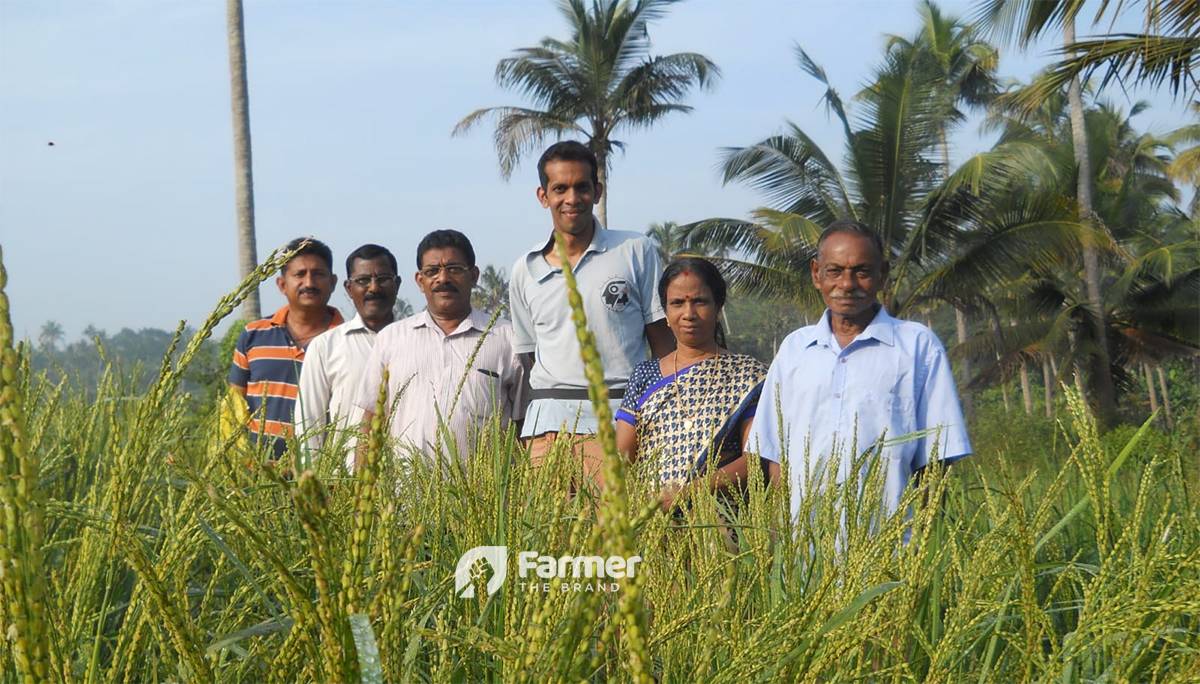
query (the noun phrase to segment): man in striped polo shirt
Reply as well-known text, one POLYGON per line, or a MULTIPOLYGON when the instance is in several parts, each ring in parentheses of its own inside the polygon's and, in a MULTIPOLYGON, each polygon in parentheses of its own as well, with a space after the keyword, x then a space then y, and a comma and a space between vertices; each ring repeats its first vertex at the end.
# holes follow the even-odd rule
POLYGON ((308 343, 319 334, 342 323, 340 311, 327 305, 336 284, 330 247, 313 238, 298 238, 288 243, 286 250, 299 250, 283 267, 275 283, 288 302, 270 317, 248 323, 237 341, 228 380, 232 393, 241 397, 249 416, 246 425, 252 440, 270 439, 274 458, 282 456, 286 446, 286 438, 292 436, 294 407, 298 391, 298 377, 308 343))

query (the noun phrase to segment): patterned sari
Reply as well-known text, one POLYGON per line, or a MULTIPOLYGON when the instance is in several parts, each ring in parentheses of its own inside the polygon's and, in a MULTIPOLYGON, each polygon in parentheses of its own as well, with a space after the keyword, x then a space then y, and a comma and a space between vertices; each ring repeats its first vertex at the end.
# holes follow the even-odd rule
POLYGON ((666 377, 661 377, 657 360, 640 364, 630 381, 625 400, 616 418, 633 425, 637 433, 639 460, 657 474, 662 486, 681 485, 704 472, 710 459, 716 457, 718 467, 736 458, 741 452, 740 425, 754 415, 767 369, 765 365, 752 357, 739 354, 724 354, 698 363, 666 377))

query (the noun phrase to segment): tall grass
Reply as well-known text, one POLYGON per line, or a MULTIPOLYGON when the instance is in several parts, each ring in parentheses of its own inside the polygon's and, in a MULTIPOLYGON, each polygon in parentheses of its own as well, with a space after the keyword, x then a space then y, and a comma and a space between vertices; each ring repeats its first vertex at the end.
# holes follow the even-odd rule
MULTIPOLYGON (((605 464, 614 487, 598 499, 565 495, 576 472, 568 457, 532 470, 512 431, 493 421, 481 426, 468 459, 437 463, 390 452, 377 425, 360 472, 349 478, 331 439, 311 470, 291 476, 239 441, 217 438, 214 411, 189 411, 177 383, 190 357, 164 364, 150 390, 127 402, 128 380, 108 372, 90 398, 29 374, 27 351, 13 349, 5 298, 0 327, 0 440, 4 643, 0 651, 5 680, 86 682, 213 681, 225 682, 562 680, 755 681, 1194 681, 1200 677, 1200 536, 1195 487, 1179 464, 1196 456, 1150 448, 1143 429, 1118 449, 1106 448, 1078 397, 1058 431, 1066 448, 1043 455, 1020 454, 1021 467, 995 456, 931 471, 906 495, 912 518, 882 516, 878 456, 866 453, 862 478, 812 487, 797 521, 790 520, 786 487, 764 487, 754 468, 746 503, 731 514, 737 549, 729 550, 718 499, 699 494, 681 520, 657 513, 647 484, 613 457, 605 464), (493 597, 455 598, 453 573, 463 551, 484 543, 554 555, 637 553, 644 557, 636 578, 619 593, 521 591, 514 575, 493 597)), ((235 292, 201 329, 201 340, 238 299, 235 292)))

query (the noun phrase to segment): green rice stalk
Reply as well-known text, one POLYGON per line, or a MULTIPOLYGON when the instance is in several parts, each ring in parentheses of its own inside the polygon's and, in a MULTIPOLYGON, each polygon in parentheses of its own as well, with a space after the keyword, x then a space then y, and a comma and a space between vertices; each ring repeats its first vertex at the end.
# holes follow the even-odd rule
POLYGON ((7 294, 7 271, 3 264, 3 252, 0 248, 0 508, 3 518, 0 528, 0 583, 3 587, 3 619, 7 624, 18 675, 26 683, 45 682, 52 670, 50 635, 44 620, 45 580, 42 549, 44 541, 43 511, 44 504, 38 482, 41 471, 40 452, 26 449, 26 425, 19 388, 20 360, 14 347, 14 337, 7 294))

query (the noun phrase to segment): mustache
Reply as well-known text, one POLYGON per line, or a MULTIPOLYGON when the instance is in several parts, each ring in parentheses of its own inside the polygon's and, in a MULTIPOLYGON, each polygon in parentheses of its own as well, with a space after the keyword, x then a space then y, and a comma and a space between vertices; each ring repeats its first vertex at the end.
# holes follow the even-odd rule
POLYGON ((845 292, 833 291, 830 296, 836 298, 842 298, 863 299, 866 297, 865 293, 856 291, 857 292, 845 292))
POLYGON ((432 292, 442 292, 459 293, 458 288, 451 284, 447 284, 449 283, 435 287, 432 292))
POLYGON ((298 293, 302 295, 307 294, 320 295, 322 291, 318 288, 314 288, 308 287, 310 288, 301 288, 298 293))

